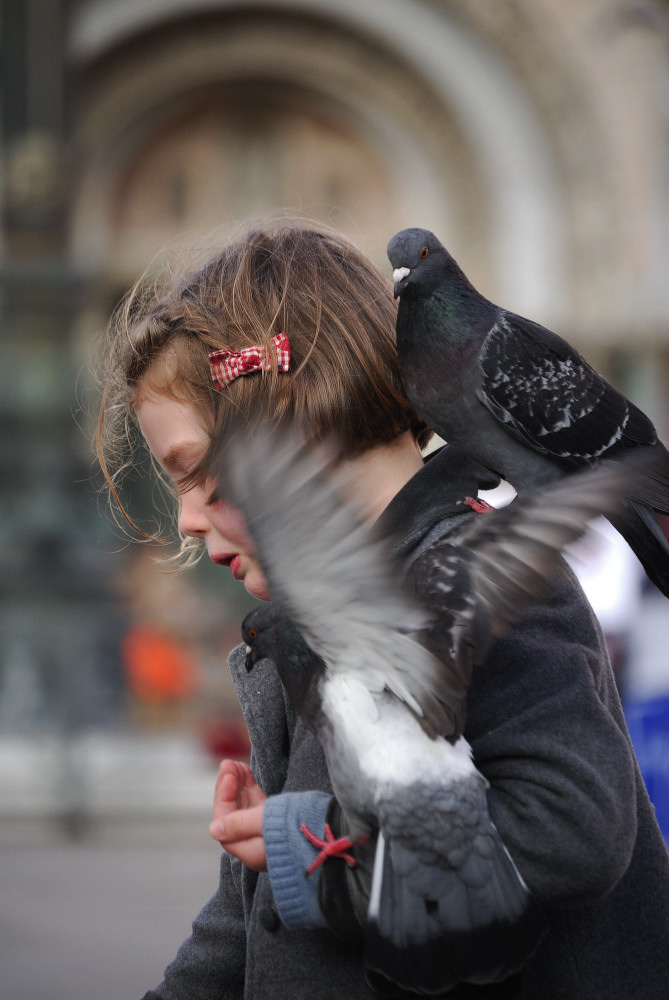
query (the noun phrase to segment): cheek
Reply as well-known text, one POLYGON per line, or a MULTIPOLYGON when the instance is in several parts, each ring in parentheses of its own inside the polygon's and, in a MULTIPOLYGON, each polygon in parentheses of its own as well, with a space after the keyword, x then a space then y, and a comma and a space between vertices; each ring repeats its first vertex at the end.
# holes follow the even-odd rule
POLYGON ((247 529, 241 512, 224 501, 218 501, 209 506, 209 521, 218 532, 230 540, 236 543, 247 552, 255 552, 255 546, 247 529))

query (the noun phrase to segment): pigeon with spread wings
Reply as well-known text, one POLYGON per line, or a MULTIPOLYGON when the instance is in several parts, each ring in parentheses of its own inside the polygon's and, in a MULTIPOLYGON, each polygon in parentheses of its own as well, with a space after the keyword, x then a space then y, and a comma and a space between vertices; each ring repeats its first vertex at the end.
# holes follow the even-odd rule
MULTIPOLYGON (((548 589, 563 547, 581 535, 590 519, 616 508, 628 482, 639 490, 640 475, 620 465, 587 473, 506 509, 476 518, 454 538, 442 539, 424 554, 417 589, 425 604, 419 604, 400 587, 401 570, 394 562, 389 541, 360 518, 352 502, 343 499, 335 475, 315 450, 297 446, 290 436, 270 434, 228 444, 222 469, 220 493, 243 512, 275 602, 251 611, 241 629, 247 647, 247 669, 266 656, 274 662, 292 703, 323 745, 334 793, 348 821, 347 855, 360 835, 377 834, 374 869, 367 920, 366 962, 368 967, 408 989, 428 995, 450 990, 460 982, 485 983, 504 979, 523 965, 543 935, 543 918, 491 820, 486 799, 487 782, 475 766, 462 731, 467 687, 473 665, 485 655, 491 641, 548 589)), ((652 478, 646 478, 649 495, 655 488, 652 478)))

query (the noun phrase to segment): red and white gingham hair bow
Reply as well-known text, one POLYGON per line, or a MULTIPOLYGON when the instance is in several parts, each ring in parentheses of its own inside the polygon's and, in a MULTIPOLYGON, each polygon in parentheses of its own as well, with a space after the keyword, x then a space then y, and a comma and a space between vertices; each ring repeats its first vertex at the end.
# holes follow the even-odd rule
MULTIPOLYGON (((255 345, 236 352, 226 349, 210 352, 209 357, 213 382, 216 390, 221 390, 238 377, 261 370, 271 370, 274 366, 274 354, 268 345, 255 345)), ((282 332, 271 339, 270 343, 276 355, 276 371, 281 372, 288 372, 290 363, 290 350, 288 337, 282 332)))

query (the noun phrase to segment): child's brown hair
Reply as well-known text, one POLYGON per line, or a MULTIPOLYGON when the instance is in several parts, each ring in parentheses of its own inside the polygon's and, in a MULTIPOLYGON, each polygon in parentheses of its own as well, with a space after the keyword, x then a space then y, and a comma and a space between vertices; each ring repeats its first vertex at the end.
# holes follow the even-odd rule
MULTIPOLYGON (((264 421, 296 421, 314 438, 337 436, 342 457, 351 457, 410 430, 421 447, 431 435, 402 392, 395 343, 395 310, 390 281, 343 236, 308 223, 279 221, 254 228, 230 243, 193 274, 181 279, 168 278, 162 287, 140 281, 113 315, 104 354, 103 389, 96 439, 98 457, 110 492, 124 517, 132 524, 119 499, 116 483, 133 462, 134 410, 147 389, 195 404, 218 445, 239 421, 251 429, 264 421), (213 386, 208 355, 212 351, 262 345, 272 352, 268 342, 279 332, 287 333, 291 352, 290 373, 281 375, 275 368, 240 377, 219 392, 213 386)), ((193 482, 206 478, 213 453, 213 448, 192 476, 193 482)))

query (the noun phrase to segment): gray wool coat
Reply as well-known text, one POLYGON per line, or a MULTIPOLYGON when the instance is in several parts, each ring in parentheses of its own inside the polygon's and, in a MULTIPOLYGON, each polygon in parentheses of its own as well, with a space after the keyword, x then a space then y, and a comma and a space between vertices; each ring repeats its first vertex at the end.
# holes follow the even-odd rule
MULTIPOLYGON (((493 648, 486 662, 475 670, 469 694, 466 732, 477 765, 490 782, 489 799, 492 816, 513 859, 548 919, 549 931, 520 977, 487 988, 464 986, 448 996, 456 1000, 665 1000, 669 995, 669 858, 635 760, 600 629, 575 579, 566 567, 551 601, 535 610, 493 648)), ((267 873, 254 873, 224 852, 218 889, 193 923, 192 935, 182 946, 157 990, 146 995, 145 1000, 314 1000, 360 1000, 374 996, 364 977, 360 946, 341 943, 329 930, 288 930, 279 919, 267 873)), ((271 661, 261 662, 247 675, 242 646, 230 655, 230 667, 251 737, 253 772, 268 796, 288 791, 331 790, 321 746, 296 716, 271 661)), ((459 523, 464 508, 455 501, 477 487, 462 485, 461 457, 444 455, 439 469, 417 475, 394 500, 387 513, 394 528, 403 527, 398 547, 407 560, 459 523)))

